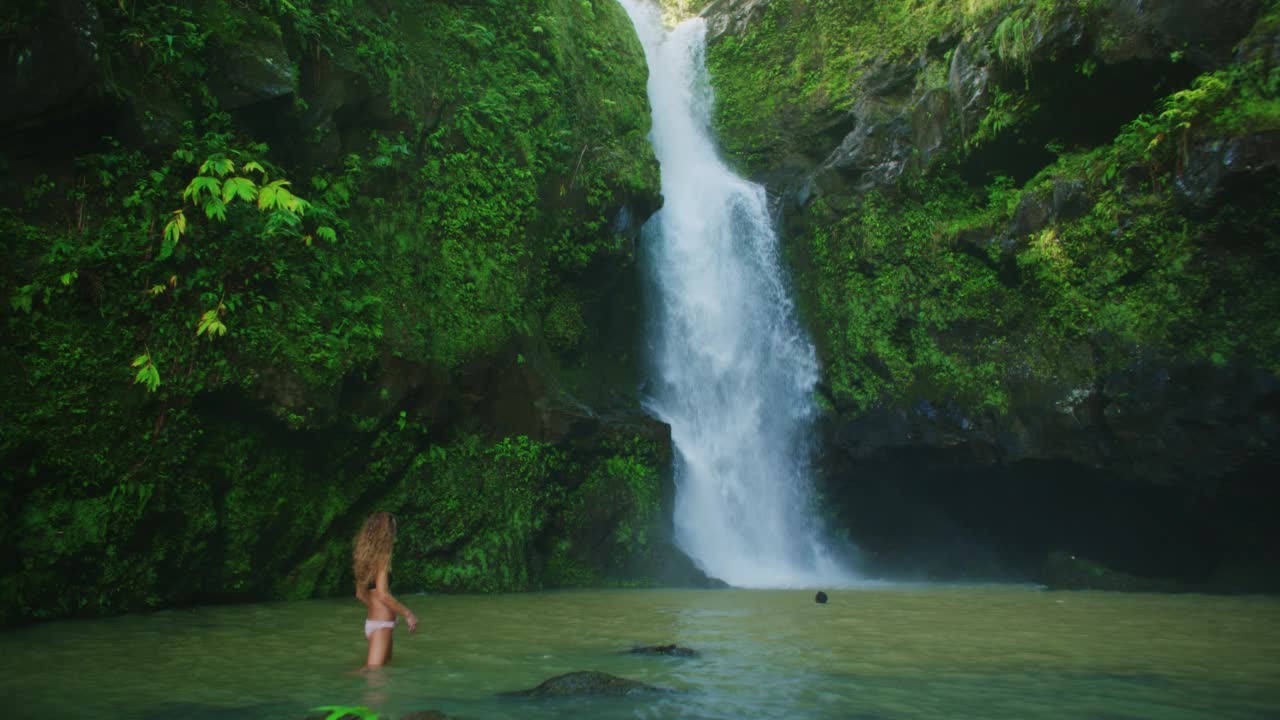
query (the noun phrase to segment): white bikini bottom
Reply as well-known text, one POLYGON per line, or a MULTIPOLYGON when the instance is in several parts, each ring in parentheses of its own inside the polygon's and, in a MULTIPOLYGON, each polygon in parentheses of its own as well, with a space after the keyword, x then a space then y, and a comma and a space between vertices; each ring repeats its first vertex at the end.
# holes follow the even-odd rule
POLYGON ((374 631, 382 629, 394 629, 398 622, 394 620, 376 620, 366 619, 364 628, 366 639, 370 638, 374 631))

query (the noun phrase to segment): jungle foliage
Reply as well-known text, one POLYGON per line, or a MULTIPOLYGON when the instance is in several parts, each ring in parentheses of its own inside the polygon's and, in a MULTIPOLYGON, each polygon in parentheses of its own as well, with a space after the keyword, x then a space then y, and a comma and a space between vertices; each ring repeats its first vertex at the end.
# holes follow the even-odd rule
MULTIPOLYGON (((821 196, 796 220, 788 248, 804 310, 825 358, 827 390, 836 405, 856 413, 876 406, 909 404, 921 398, 952 403, 967 413, 1003 413, 1046 388, 1087 388, 1109 373, 1155 359, 1280 370, 1280 342, 1272 329, 1280 303, 1269 279, 1280 265, 1274 178, 1208 207, 1195 207, 1188 172, 1197 151, 1280 129, 1280 67, 1264 48, 1280 16, 1272 1, 1231 64, 1199 75, 1099 141, 1045 134, 1070 122, 1044 122, 1049 112, 1091 113, 1087 100, 1077 98, 1044 107, 1030 60, 1031 49, 1047 22, 1069 10, 1087 18, 1098 3, 1037 2, 819 2, 770 4, 744 34, 719 39, 709 52, 725 149, 748 172, 778 168, 792 154, 821 144, 785 128, 826 128, 857 101, 860 78, 889 58, 917 68, 903 90, 945 88, 953 47, 962 42, 989 52, 998 71, 984 115, 974 128, 960 128, 957 116, 946 120, 953 142, 940 159, 909 170, 899 180, 837 207, 821 196), (1016 156, 1043 153, 1047 159, 1033 173, 1015 178, 1016 156), (1064 196, 1077 205, 1065 216, 1052 209, 1064 196)), ((1084 88, 1093 80, 1098 64, 1088 57, 1074 68, 1084 88)), ((1178 67, 1182 51, 1174 51, 1167 66, 1178 67)))
MULTIPOLYGON (((340 0, 144 3, 87 0, 83 5, 100 19, 97 77, 109 113, 94 107, 75 117, 92 135, 72 143, 41 127, 20 129, 4 147, 0 230, 8 260, 0 274, 5 307, 0 391, 4 563, 0 567, 0 620, 108 612, 200 599, 302 597, 344 591, 349 540, 361 513, 389 502, 438 514, 405 539, 409 587, 461 590, 526 589, 557 581, 543 576, 530 543, 545 543, 558 503, 571 502, 576 462, 585 479, 605 470, 524 438, 498 438, 429 411, 452 380, 521 346, 549 353, 576 347, 586 331, 572 281, 599 261, 625 263, 628 246, 612 221, 623 206, 656 197, 657 169, 648 145, 643 54, 621 7, 597 0, 372 4, 340 0), (425 380, 406 381, 385 369, 391 364, 425 380)), ((28 0, 0 10, 0 36, 17 49, 42 42, 44 0, 28 0)), ((658 463, 657 455, 623 454, 633 463, 658 463)), ((654 509, 643 501, 631 522, 654 509)))

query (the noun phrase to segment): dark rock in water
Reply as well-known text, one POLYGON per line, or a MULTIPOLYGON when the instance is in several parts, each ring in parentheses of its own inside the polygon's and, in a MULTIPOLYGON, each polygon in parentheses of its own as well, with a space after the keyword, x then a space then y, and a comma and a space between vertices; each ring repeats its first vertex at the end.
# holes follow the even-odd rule
POLYGON ((531 689, 501 693, 500 695, 516 697, 567 697, 590 696, 625 696, 637 694, 670 692, 669 690, 597 671, 576 671, 554 677, 531 689))
POLYGON ((630 654, 645 655, 657 655, 675 657, 694 657, 698 655, 697 651, 674 644, 666 644, 664 645, 654 645, 638 647, 633 648, 627 652, 630 654))
POLYGON ((822 591, 818 591, 815 596, 815 602, 819 604, 826 604, 828 600, 828 597, 826 593, 822 591))

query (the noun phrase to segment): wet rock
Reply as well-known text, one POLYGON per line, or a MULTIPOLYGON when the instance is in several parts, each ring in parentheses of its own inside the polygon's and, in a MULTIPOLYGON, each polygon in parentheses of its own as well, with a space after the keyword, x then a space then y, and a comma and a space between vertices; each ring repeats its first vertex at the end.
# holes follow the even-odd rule
POLYGON ((865 73, 859 83, 859 90, 867 95, 874 96, 883 96, 895 94, 902 92, 909 92, 914 84, 916 69, 913 65, 886 60, 882 58, 869 70, 865 73))
POLYGON ((1189 151, 1184 172, 1175 179, 1175 188, 1180 200, 1193 207, 1204 207, 1216 199, 1233 176, 1251 175, 1280 168, 1280 132, 1267 132, 1227 139, 1208 139, 1197 144, 1189 151))
POLYGON ((236 68, 234 72, 220 73, 210 77, 210 88, 224 110, 232 110, 290 95, 296 90, 297 74, 277 28, 259 23, 257 27, 252 27, 233 43, 220 47, 213 59, 218 67, 236 68))
POLYGON ((103 40, 103 25, 95 3, 84 0, 55 0, 46 4, 38 19, 12 36, 0 35, 0 95, 6 99, 0 106, 0 132, 38 126, 93 110, 104 98, 106 90, 100 51, 103 40))
POLYGON ((963 135, 967 136, 976 131, 982 118, 990 106, 994 73, 991 67, 991 55, 986 43, 962 42, 954 51, 948 77, 948 83, 963 135))
POLYGON ((1036 233, 1045 228, 1053 218, 1052 208, 1050 204, 1031 194, 1027 194, 1022 199, 1015 211, 1009 231, 1014 237, 1023 238, 1036 233))
POLYGON ((949 133, 952 116, 952 97, 946 89, 936 89, 925 93, 913 107, 911 119, 912 131, 912 139, 915 151, 911 164, 913 169, 925 169, 948 151, 949 133))
POLYGON ((1229 61, 1235 44, 1252 26, 1263 5, 1259 0, 1108 0, 1098 17, 1097 52, 1107 62, 1119 62, 1132 59, 1147 60, 1164 60, 1173 52, 1184 54, 1187 61, 1203 69, 1217 67, 1229 61))
POLYGON ((674 644, 667 644, 663 645, 652 645, 632 648, 626 652, 630 654, 653 656, 682 657, 694 657, 698 656, 698 652, 691 649, 674 644))
POLYGON ((808 186, 808 195, 828 197, 828 204, 844 207, 852 196, 862 194, 879 187, 891 186, 901 177, 916 152, 910 108, 897 103, 870 99, 855 105, 853 128, 814 173, 808 186))
POLYGON ((501 693, 502 696, 519 697, 570 697, 593 696, 624 696, 670 692, 663 688, 597 671, 576 671, 554 677, 531 689, 501 693))
POLYGON ((700 14, 706 19, 707 27, 706 38, 709 45, 723 35, 741 35, 761 17, 770 0, 717 0, 708 5, 700 14))
MULTIPOLYGON (((306 102, 306 109, 300 113, 298 125, 308 129, 310 139, 306 142, 290 142, 291 150, 308 163, 321 164, 335 162, 345 153, 362 146, 370 128, 389 130, 398 128, 399 124, 389 98, 373 89, 354 51, 346 48, 338 48, 331 54, 308 55, 301 58, 299 73, 300 91, 306 102)), ((439 118, 439 107, 412 107, 422 120, 424 131, 434 128, 439 118)))
POLYGON ((1058 221, 1069 221, 1085 216, 1091 211, 1093 203, 1088 194, 1085 184, 1079 180, 1071 180, 1055 179, 1053 183, 1052 200, 1052 213, 1058 221))

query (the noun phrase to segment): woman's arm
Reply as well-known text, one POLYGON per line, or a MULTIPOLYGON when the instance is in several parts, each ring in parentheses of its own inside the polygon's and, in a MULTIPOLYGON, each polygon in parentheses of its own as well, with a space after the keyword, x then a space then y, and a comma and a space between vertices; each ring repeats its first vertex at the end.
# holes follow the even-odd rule
POLYGON ((385 567, 378 574, 373 595, 395 613, 404 617, 411 633, 415 631, 417 624, 417 618, 409 609, 398 601, 389 591, 389 576, 388 571, 385 567))

